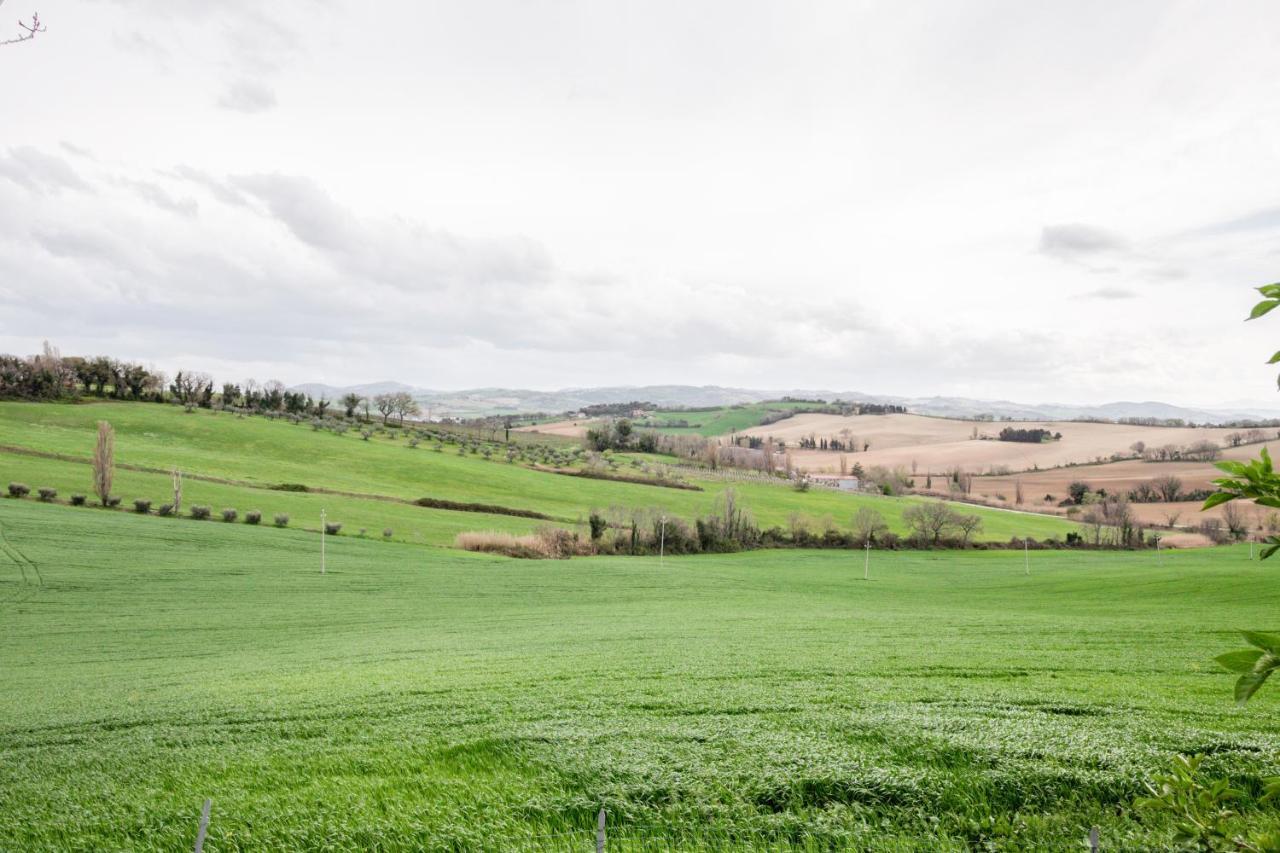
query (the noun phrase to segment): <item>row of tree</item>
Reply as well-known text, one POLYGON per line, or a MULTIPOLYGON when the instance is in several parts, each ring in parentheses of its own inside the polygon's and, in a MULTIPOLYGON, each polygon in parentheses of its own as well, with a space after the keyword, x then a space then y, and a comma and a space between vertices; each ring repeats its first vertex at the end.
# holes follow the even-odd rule
MULTIPOLYGON (((0 354, 0 399, 61 400, 87 396, 112 399, 176 403, 188 407, 241 409, 256 412, 279 412, 297 416, 326 417, 333 402, 324 398, 314 399, 306 393, 290 390, 280 381, 274 379, 262 384, 251 378, 241 383, 223 383, 219 392, 207 373, 181 370, 167 383, 165 374, 137 363, 105 356, 88 357, 65 357, 46 342, 41 353, 26 357, 0 354)), ((371 410, 377 410, 385 425, 394 417, 401 422, 420 414, 420 407, 407 392, 394 392, 365 397, 351 392, 340 399, 346 418, 353 419, 362 411, 365 421, 371 420, 371 410)))

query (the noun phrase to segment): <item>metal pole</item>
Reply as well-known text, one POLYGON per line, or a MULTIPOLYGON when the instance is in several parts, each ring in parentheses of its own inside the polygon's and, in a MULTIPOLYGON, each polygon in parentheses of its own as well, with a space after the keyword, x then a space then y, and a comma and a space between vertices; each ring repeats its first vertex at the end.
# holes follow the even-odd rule
POLYGON ((661 516, 660 548, 660 569, 664 566, 665 534, 665 516, 661 516))
POLYGON ((207 797, 204 801, 198 829, 198 833, 194 848, 194 853, 202 853, 204 842, 206 837, 211 808, 211 799, 207 797))
POLYGON ((865 557, 864 562, 864 580, 869 580, 869 566, 870 544, 869 537, 864 544, 865 557))
POLYGON ((326 513, 323 508, 320 515, 322 524, 320 533, 321 551, 321 560, 320 573, 325 575, 325 544, 326 522, 326 513))

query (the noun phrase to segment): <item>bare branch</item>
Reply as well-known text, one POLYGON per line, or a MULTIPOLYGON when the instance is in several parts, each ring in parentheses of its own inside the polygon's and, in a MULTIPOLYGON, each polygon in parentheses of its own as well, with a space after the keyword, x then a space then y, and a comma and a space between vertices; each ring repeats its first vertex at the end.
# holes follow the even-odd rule
POLYGON ((14 38, 0 42, 0 46, 19 43, 34 40, 37 34, 42 33, 47 31, 47 27, 41 23, 38 13, 33 13, 30 24, 20 20, 18 22, 18 27, 25 32, 14 38))

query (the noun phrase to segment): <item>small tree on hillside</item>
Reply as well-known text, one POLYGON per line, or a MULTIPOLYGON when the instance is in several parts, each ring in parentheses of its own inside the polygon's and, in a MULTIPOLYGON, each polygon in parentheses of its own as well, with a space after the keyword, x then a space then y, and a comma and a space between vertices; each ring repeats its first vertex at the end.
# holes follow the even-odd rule
POLYGON ((354 417, 356 409, 365 401, 361 395, 354 393, 347 393, 341 398, 340 402, 343 406, 345 411, 345 416, 350 419, 354 417))
POLYGON ((383 425, 387 424, 391 415, 395 413, 396 409, 396 404, 395 395, 390 393, 377 394, 373 399, 374 404, 381 415, 383 419, 383 425))
POLYGON ((110 497, 114 470, 114 432, 108 421, 98 421, 98 429, 97 440, 93 456, 93 467, 94 489, 102 505, 106 506, 110 497))
POLYGON ((889 528, 881 514, 876 510, 869 507, 861 507, 852 518, 852 528, 857 542, 864 546, 874 542, 877 537, 887 533, 889 528))
POLYGON ((1170 475, 1163 475, 1152 480, 1151 486, 1157 491, 1164 502, 1176 502, 1182 490, 1183 483, 1178 477, 1170 475))
POLYGON ((903 520, 912 529, 914 537, 921 541, 936 545, 947 531, 956 525, 956 515, 947 504, 941 501, 932 501, 908 507, 903 514, 903 520))
POLYGON ((402 425, 407 417, 419 414, 421 410, 418 404, 414 400, 411 395, 406 392, 398 392, 392 395, 392 404, 393 410, 398 417, 402 425))

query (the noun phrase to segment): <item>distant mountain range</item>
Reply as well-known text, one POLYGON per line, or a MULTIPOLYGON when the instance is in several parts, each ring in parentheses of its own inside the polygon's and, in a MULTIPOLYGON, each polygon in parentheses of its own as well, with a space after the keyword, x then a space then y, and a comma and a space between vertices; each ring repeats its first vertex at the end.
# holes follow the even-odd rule
POLYGON ((1122 401, 1096 405, 1028 404, 957 397, 904 397, 815 389, 764 390, 714 386, 664 385, 573 388, 550 391, 498 388, 482 388, 458 391, 442 391, 419 388, 398 382, 387 381, 340 387, 308 382, 292 389, 335 401, 350 391, 365 396, 393 392, 409 392, 430 417, 477 417, 497 414, 574 412, 588 405, 645 401, 665 407, 705 407, 776 400, 785 397, 899 404, 914 413, 954 417, 972 417, 985 414, 1022 420, 1063 420, 1083 418, 1120 418, 1137 417, 1193 421, 1197 423, 1219 423, 1234 420, 1280 418, 1280 411, 1248 407, 1212 408, 1190 408, 1154 401, 1122 401))

